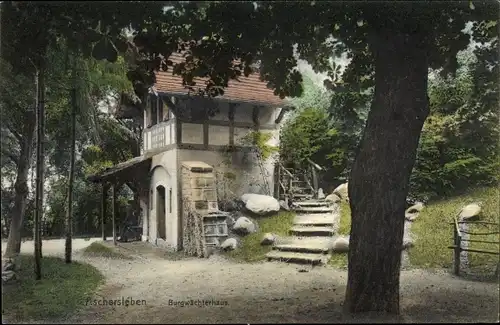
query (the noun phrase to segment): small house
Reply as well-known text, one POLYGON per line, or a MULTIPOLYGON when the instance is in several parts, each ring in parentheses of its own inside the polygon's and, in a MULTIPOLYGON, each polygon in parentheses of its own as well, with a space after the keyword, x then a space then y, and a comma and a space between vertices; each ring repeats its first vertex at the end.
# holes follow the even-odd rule
POLYGON ((106 187, 126 183, 134 183, 138 189, 141 209, 142 240, 175 250, 181 250, 183 246, 183 198, 186 192, 183 176, 183 169, 211 166, 212 176, 195 180, 200 183, 191 189, 197 195, 197 204, 201 207, 206 202, 207 213, 218 212, 217 202, 221 200, 221 196, 237 197, 246 192, 272 195, 274 186, 274 159, 263 160, 247 140, 253 132, 268 133, 268 145, 278 146, 279 138, 279 123, 285 111, 283 101, 259 79, 258 73, 229 82, 223 96, 212 98, 190 95, 188 91, 182 84, 182 78, 169 72, 158 72, 157 81, 147 98, 143 116, 144 129, 142 140, 142 152, 140 156, 112 167, 93 177, 94 181, 103 183, 106 187))

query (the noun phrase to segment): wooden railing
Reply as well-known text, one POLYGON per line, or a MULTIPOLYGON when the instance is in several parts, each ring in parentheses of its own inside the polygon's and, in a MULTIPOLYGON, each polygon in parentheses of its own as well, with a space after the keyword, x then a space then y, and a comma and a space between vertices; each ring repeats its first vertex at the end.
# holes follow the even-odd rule
POLYGON ((500 255, 498 249, 495 251, 464 248, 462 246, 462 242, 473 242, 480 243, 493 244, 500 245, 500 241, 493 241, 473 239, 465 239, 463 238, 465 234, 476 236, 485 236, 489 235, 500 234, 500 231, 485 232, 481 233, 471 232, 468 230, 461 230, 460 227, 461 224, 475 225, 486 225, 496 226, 496 230, 500 224, 496 223, 476 221, 458 221, 457 217, 454 217, 454 222, 450 223, 453 227, 454 231, 454 245, 447 247, 454 250, 454 274, 459 276, 460 272, 460 255, 462 251, 486 254, 500 255))
POLYGON ((319 172, 325 170, 323 168, 309 159, 307 159, 308 165, 303 169, 289 171, 291 170, 287 168, 280 162, 278 162, 278 173, 277 177, 278 183, 277 189, 278 191, 277 195, 279 198, 281 194, 284 194, 285 201, 293 196, 293 180, 297 181, 300 180, 304 181, 314 194, 315 197, 317 197, 319 188, 319 172))

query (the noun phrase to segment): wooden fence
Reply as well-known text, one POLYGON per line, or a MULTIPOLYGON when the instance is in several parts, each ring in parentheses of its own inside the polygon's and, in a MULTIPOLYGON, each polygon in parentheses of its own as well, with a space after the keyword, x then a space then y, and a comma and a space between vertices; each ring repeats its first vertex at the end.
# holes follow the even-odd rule
MULTIPOLYGON (((470 236, 485 236, 489 235, 500 234, 498 230, 499 224, 497 223, 486 222, 476 221, 458 221, 457 217, 455 217, 454 222, 449 224, 453 225, 454 235, 454 244, 447 247, 454 250, 454 274, 459 276, 460 272, 460 255, 462 251, 486 254, 500 255, 498 247, 500 244, 500 242, 496 241, 492 241, 476 239, 470 239, 472 238, 464 239, 462 235, 467 234, 470 236), (461 224, 492 226, 496 226, 497 231, 485 232, 480 233, 472 232, 468 230, 461 230, 460 227, 461 224), (482 250, 466 248, 461 247, 463 242, 471 242, 491 244, 496 244, 496 251, 490 250, 482 250)), ((497 271, 498 273, 498 266, 497 271)))

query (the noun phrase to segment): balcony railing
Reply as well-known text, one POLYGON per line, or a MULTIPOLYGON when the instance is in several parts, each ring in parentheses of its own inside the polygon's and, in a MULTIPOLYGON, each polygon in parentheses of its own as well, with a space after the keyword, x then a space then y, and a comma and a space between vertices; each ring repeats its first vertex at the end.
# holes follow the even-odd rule
POLYGON ((175 143, 175 125, 174 120, 170 120, 155 125, 144 130, 143 137, 143 146, 144 152, 148 151, 162 148, 174 143, 175 143))

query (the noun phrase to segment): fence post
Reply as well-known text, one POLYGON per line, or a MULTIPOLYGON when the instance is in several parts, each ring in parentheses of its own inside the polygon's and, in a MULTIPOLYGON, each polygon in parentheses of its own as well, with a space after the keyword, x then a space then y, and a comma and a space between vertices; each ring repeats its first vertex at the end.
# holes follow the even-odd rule
POLYGON ((458 276, 460 272, 460 263, 461 243, 461 237, 458 232, 458 228, 457 230, 458 225, 456 222, 454 225, 454 247, 455 245, 454 252, 454 274, 458 276))

